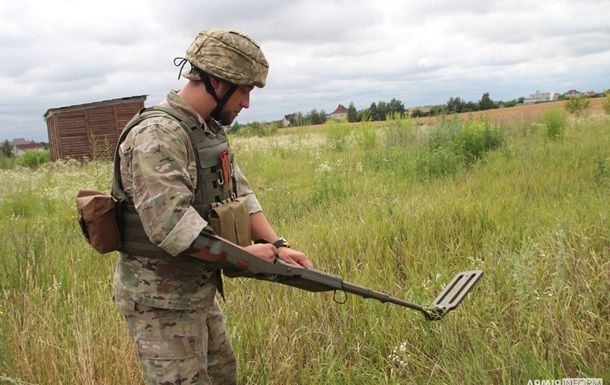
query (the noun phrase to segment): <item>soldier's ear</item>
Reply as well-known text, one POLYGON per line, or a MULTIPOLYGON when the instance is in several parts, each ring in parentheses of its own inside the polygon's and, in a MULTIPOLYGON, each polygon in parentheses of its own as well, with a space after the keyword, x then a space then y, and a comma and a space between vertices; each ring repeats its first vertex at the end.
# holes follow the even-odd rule
POLYGON ((209 77, 210 83, 216 92, 217 95, 221 94, 225 87, 226 83, 212 76, 209 77))

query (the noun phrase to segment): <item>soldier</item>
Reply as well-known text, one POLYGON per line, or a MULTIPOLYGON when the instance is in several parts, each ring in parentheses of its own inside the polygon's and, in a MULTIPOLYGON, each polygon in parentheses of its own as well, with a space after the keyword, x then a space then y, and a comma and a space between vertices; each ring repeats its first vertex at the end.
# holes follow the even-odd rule
POLYGON ((181 75, 189 80, 181 91, 172 91, 156 108, 166 112, 150 116, 142 115, 143 120, 127 132, 118 149, 120 175, 115 177, 128 199, 121 214, 128 219, 131 214, 137 221, 124 220, 123 227, 125 251, 119 254, 114 280, 114 301, 121 308, 140 357, 145 378, 149 384, 237 384, 237 364, 226 330, 224 318, 216 298, 217 290, 222 293, 221 274, 213 264, 221 257, 210 253, 208 249, 196 250, 192 246, 202 230, 210 227, 210 206, 241 202, 247 213, 236 227, 247 225, 252 239, 266 239, 267 243, 251 243, 249 237, 242 247, 259 258, 271 262, 277 257, 286 262, 308 268, 313 266, 305 254, 291 248, 285 240, 277 235, 267 220, 257 199, 234 159, 223 127, 232 123, 242 108, 249 108, 251 89, 264 87, 268 70, 268 63, 259 46, 247 36, 236 31, 221 29, 211 29, 200 32, 179 63, 181 75))

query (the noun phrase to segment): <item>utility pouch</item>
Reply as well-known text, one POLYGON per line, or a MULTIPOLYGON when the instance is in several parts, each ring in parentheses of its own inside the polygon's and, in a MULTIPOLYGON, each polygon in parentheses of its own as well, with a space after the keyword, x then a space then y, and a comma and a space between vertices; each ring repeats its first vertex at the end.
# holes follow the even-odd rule
POLYGON ((233 197, 220 202, 212 203, 209 212, 209 223, 216 234, 223 238, 241 246, 247 246, 251 244, 251 230, 248 206, 245 198, 237 198, 233 197))
POLYGON ((116 215, 117 205, 117 200, 109 194, 94 190, 80 190, 77 194, 76 199, 76 203, 78 214, 78 221, 82 231, 88 243, 97 251, 102 254, 118 250, 121 245, 121 237, 116 215))

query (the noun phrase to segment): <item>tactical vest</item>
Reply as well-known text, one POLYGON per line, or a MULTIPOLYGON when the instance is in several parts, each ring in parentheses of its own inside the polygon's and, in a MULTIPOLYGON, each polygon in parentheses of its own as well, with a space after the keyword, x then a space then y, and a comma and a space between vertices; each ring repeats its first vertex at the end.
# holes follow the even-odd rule
MULTIPOLYGON (((213 137, 208 136, 193 118, 185 116, 171 107, 156 106, 151 108, 141 110, 127 125, 121 134, 118 142, 114 162, 114 172, 112 194, 119 202, 119 216, 118 220, 121 230, 122 247, 120 251, 137 256, 157 258, 175 258, 168 253, 151 242, 145 232, 138 214, 133 204, 122 190, 120 170, 119 146, 126 137, 129 131, 145 119, 155 117, 169 117, 177 120, 190 138, 197 163, 197 182, 192 207, 207 221, 210 205, 215 202, 220 202, 230 199, 236 195, 236 185, 234 172, 233 155, 229 146, 226 132, 222 129, 213 137)), ((179 257, 193 258, 183 254, 179 257)))

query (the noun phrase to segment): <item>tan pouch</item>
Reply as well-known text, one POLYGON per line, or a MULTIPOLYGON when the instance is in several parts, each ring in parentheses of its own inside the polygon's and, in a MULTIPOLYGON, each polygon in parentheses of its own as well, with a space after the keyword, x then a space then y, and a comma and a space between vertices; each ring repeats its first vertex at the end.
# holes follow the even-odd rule
POLYGON ((232 198, 221 202, 212 204, 209 216, 209 223, 217 235, 241 246, 247 246, 251 244, 251 230, 249 212, 245 198, 232 198))
POLYGON ((111 195, 95 190, 80 190, 77 194, 76 199, 76 203, 78 214, 78 221, 81 228, 86 239, 96 251, 102 254, 118 250, 121 245, 121 241, 120 232, 116 216, 116 201, 111 195))

